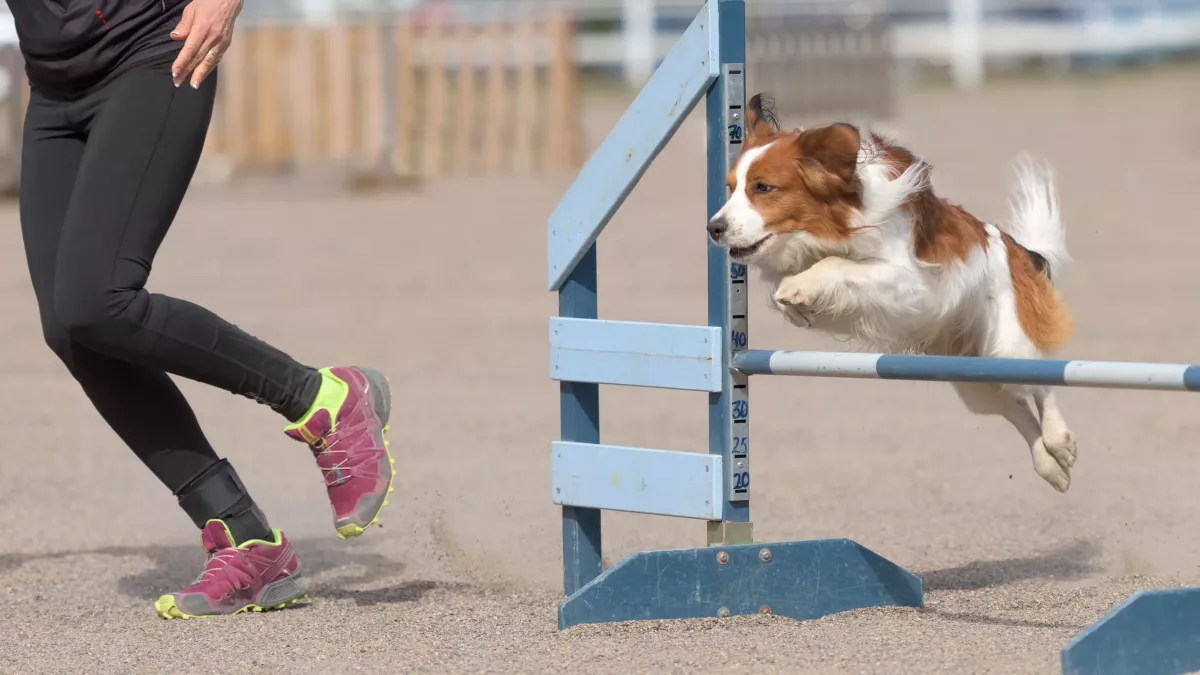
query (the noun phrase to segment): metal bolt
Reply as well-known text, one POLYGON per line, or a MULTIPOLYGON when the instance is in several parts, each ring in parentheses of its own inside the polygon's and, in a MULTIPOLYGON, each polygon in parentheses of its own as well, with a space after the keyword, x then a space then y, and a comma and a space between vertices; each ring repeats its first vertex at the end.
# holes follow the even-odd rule
POLYGON ((730 610, 726 607, 722 607, 718 609, 718 618, 728 618, 730 615, 730 610))
POLYGON ((717 555, 717 560, 719 564, 723 565, 728 563, 728 555, 726 551, 720 551, 717 555))
POLYGON ((766 563, 771 560, 771 552, 766 548, 761 549, 759 554, 759 558, 761 562, 766 563))
POLYGON ((741 118, 740 113, 734 112, 732 116, 733 120, 738 120, 741 118))

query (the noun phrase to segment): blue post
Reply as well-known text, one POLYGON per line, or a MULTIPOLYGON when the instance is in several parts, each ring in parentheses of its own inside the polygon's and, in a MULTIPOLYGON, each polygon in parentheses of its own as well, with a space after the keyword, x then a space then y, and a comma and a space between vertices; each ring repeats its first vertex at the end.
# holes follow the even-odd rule
MULTIPOLYGON (((601 573, 601 511, 597 509, 563 506, 562 511, 564 594, 570 596, 601 573)), ((562 440, 586 443, 599 443, 599 384, 563 381, 560 385, 560 419, 562 440)), ((559 292, 559 316, 564 317, 594 319, 598 318, 596 245, 592 243, 559 292)))
POLYGON ((806 620, 863 607, 923 605, 921 579, 852 541, 841 539, 754 544, 749 519, 749 423, 748 374, 731 367, 739 355, 747 366, 782 370, 787 363, 747 351, 747 268, 731 262, 726 249, 708 246, 708 328, 596 321, 595 237, 683 118, 706 93, 708 143, 707 206, 711 215, 726 201, 725 177, 741 151, 745 133, 745 0, 710 0, 573 184, 549 222, 548 281, 551 289, 560 289, 560 316, 573 319, 551 321, 551 369, 562 382, 562 440, 553 444, 551 459, 555 500, 564 506, 564 585, 568 595, 558 604, 559 629, 583 623, 731 616, 766 613, 806 620), (701 462, 691 453, 599 445, 597 382, 710 391, 710 457, 701 462), (633 553, 601 573, 599 508, 699 518, 708 522, 707 547, 633 553), (612 476, 633 478, 640 489, 631 491, 612 476))
MULTIPOLYGON (((727 199, 726 177, 741 150, 744 139, 745 91, 745 6, 744 0, 714 0, 716 25, 710 27, 712 51, 719 58, 720 75, 708 91, 706 103, 708 160, 707 183, 708 217, 715 214, 727 199)), ((723 455, 726 470, 724 521, 749 524, 749 412, 748 377, 731 370, 726 373, 722 392, 711 394, 709 400, 709 453, 723 455)), ((730 261, 728 250, 708 242, 708 324, 722 328, 726 363, 733 364, 732 354, 747 347, 747 267, 730 261)), ((697 236, 705 236, 705 232, 697 228, 697 236)))

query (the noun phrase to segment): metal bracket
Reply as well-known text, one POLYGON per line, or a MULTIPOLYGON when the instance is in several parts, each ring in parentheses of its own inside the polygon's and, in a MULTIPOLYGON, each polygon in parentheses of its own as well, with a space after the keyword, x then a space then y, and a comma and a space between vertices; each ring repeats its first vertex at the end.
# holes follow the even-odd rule
POLYGON ((711 547, 715 546, 746 545, 754 543, 753 534, 753 526, 751 522, 709 521, 707 525, 707 545, 711 547))

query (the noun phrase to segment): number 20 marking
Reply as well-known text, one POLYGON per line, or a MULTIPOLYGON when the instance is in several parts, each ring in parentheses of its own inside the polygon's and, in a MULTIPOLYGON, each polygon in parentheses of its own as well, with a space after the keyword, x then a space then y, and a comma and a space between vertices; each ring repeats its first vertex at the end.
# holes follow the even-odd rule
POLYGON ((742 472, 740 473, 735 473, 734 476, 735 481, 734 490, 748 490, 750 483, 750 479, 749 472, 742 472))
POLYGON ((733 419, 738 420, 746 419, 748 416, 748 401, 742 400, 733 401, 732 410, 733 419))

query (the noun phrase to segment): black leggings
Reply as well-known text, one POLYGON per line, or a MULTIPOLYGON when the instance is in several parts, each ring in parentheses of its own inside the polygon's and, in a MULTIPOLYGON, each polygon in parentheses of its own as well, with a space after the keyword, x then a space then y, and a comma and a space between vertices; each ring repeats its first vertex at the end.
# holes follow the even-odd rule
POLYGON ((148 292, 144 287, 156 253, 184 197, 201 154, 214 103, 216 74, 209 76, 198 90, 172 86, 170 69, 175 53, 150 58, 70 100, 50 97, 34 88, 28 108, 23 141, 20 205, 23 238, 45 340, 64 363, 108 424, 173 493, 219 461, 192 410, 168 373, 198 381, 265 403, 296 422, 314 401, 321 382, 321 375, 203 308, 183 300, 148 292))

